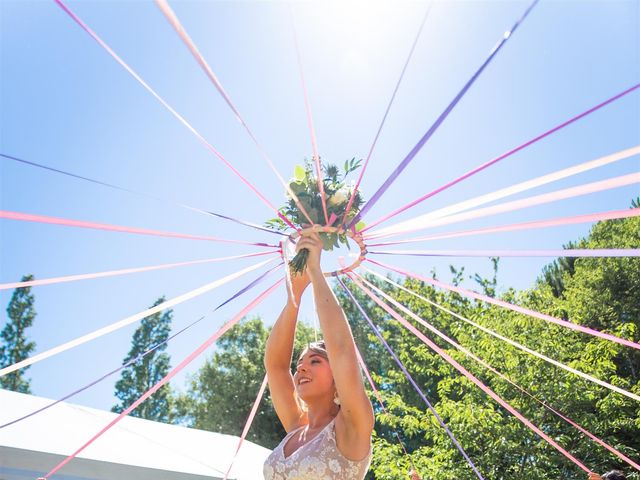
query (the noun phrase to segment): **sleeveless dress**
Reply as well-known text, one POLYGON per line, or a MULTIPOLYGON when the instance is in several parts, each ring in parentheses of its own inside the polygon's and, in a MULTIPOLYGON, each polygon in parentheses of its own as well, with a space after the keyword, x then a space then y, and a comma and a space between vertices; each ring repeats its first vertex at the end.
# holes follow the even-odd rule
POLYGON ((361 461, 353 461, 348 459, 338 450, 335 438, 335 417, 328 425, 311 440, 300 447, 289 456, 285 458, 284 447, 288 440, 304 426, 289 433, 273 451, 264 464, 263 472, 265 480, 363 480, 369 467, 372 451, 371 446, 367 455, 361 461))

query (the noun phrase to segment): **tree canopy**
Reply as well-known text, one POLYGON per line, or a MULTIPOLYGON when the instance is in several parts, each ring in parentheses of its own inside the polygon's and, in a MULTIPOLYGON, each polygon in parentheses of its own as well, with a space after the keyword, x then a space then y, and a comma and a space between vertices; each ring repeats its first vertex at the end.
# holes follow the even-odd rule
MULTIPOLYGON (((640 395, 640 351, 434 287, 409 279, 392 279, 410 291, 406 292, 370 274, 368 280, 428 323, 477 356, 527 392, 529 396, 408 317, 407 320, 538 427, 594 471, 602 472, 616 468, 626 471, 630 480, 640 478, 623 462, 542 405, 551 406, 632 459, 640 460, 640 405, 633 400, 595 384, 529 354, 487 333, 488 329, 555 360, 640 395)), ((585 480, 585 473, 505 410, 373 302, 351 281, 347 285, 485 478, 511 480, 554 478, 585 480)), ((338 285, 335 291, 349 319, 356 342, 384 399, 384 411, 371 396, 376 412, 373 462, 367 479, 406 479, 413 464, 425 479, 472 479, 476 476, 345 293, 338 285)), ((640 333, 640 263, 637 258, 582 258, 571 261, 557 261, 544 269, 534 286, 524 291, 498 289, 498 259, 493 259, 494 278, 483 278, 452 267, 454 282, 506 301, 638 342, 640 333)), ((236 435, 241 432, 264 375, 262 357, 269 330, 259 317, 241 322, 218 342, 217 350, 193 378, 188 392, 179 401, 183 421, 192 426, 236 435)), ((567 244, 568 248, 636 248, 640 243, 640 217, 597 223, 586 238, 567 244)), ((272 449, 285 435, 268 398, 263 399, 248 438, 272 449)), ((299 323, 296 349, 313 339, 313 329, 299 323)))
MULTIPOLYGON (((26 359, 35 349, 36 344, 28 339, 26 330, 31 327, 36 316, 34 304, 35 300, 30 287, 24 287, 15 289, 6 310, 9 320, 0 333, 0 367, 6 367, 26 359)), ((0 377, 0 387, 23 393, 31 393, 30 380, 23 377, 27 367, 0 377)), ((22 277, 21 282, 32 281, 34 275, 26 275, 22 277)))
MULTIPOLYGON (((170 335, 173 311, 169 309, 164 312, 158 312, 143 319, 133 335, 131 348, 123 362, 131 364, 121 372, 121 377, 115 384, 116 391, 115 396, 121 401, 111 409, 118 413, 122 412, 165 376, 168 372, 170 367, 170 357, 165 351, 167 347, 166 341, 170 335), (141 355, 150 349, 154 350, 143 356, 141 355)), ((145 419, 166 422, 172 418, 172 396, 169 384, 165 384, 152 396, 131 412, 131 415, 145 419)), ((165 301, 165 297, 161 297, 150 307, 155 307, 165 301)))

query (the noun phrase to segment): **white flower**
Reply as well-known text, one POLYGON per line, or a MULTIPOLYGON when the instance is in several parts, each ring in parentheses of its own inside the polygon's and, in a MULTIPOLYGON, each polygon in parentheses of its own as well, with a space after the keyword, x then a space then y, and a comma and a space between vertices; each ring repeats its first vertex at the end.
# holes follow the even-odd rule
POLYGON ((279 473, 283 473, 285 469, 285 467, 283 463, 279 462, 277 463, 276 464, 276 471, 279 473))
POLYGON ((344 186, 337 191, 331 196, 330 196, 328 200, 328 204, 333 207, 340 205, 347 202, 351 195, 351 192, 348 187, 344 186))

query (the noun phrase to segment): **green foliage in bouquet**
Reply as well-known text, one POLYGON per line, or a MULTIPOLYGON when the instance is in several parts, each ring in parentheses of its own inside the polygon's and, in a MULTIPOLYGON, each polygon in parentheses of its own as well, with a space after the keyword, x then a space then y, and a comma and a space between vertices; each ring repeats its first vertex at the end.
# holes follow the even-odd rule
MULTIPOLYGON (((331 226, 340 226, 355 186, 354 182, 347 183, 346 179, 348 175, 358 169, 363 161, 353 158, 344 162, 344 167, 342 173, 336 165, 321 165, 323 176, 322 180, 326 199, 327 214, 330 220, 334 218, 331 226)), ((321 195, 314 165, 312 161, 305 161, 304 166, 296 165, 293 179, 289 182, 289 187, 296 196, 314 224, 326 225, 324 214, 321 195)), ((288 199, 285 205, 279 211, 295 225, 300 228, 309 227, 309 222, 303 212, 298 207, 294 199, 287 195, 288 199)), ((329 251, 341 244, 349 246, 347 236, 343 234, 331 233, 319 233, 323 243, 323 249, 329 251)), ((299 273, 304 270, 308 254, 308 250, 304 249, 291 260, 290 265, 293 273, 299 273)), ((361 192, 356 191, 354 199, 345 221, 349 222, 357 215, 363 203, 361 192)), ((282 231, 288 230, 288 226, 281 218, 277 217, 266 222, 265 226, 282 231)), ((356 230, 362 229, 365 225, 361 222, 356 225, 356 230)))

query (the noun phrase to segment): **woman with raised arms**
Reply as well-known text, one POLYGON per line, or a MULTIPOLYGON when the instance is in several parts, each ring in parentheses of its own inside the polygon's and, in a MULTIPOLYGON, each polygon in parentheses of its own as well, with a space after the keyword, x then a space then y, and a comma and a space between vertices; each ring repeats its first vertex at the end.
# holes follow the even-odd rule
POLYGON ((304 232, 297 243, 297 251, 307 247, 309 255, 305 272, 292 277, 287 303, 272 330, 267 343, 264 361, 274 408, 287 434, 264 463, 264 480, 363 480, 371 460, 371 437, 374 424, 373 410, 363 385, 352 335, 346 318, 323 274, 320 264, 322 241, 316 232, 304 232), (304 291, 311 282, 315 303, 324 341, 309 344, 298 360, 293 375, 291 371, 294 340, 299 305, 304 291))

